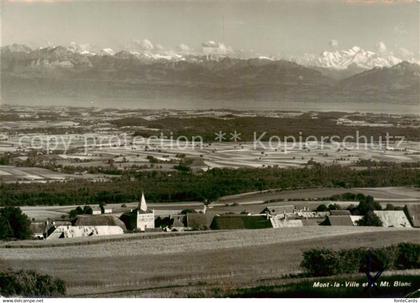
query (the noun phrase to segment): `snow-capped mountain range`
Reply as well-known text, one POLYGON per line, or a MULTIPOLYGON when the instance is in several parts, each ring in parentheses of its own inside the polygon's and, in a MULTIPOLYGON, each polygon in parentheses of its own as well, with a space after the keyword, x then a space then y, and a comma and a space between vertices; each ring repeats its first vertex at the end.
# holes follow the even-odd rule
POLYGON ((72 45, 68 47, 56 46, 35 49, 15 44, 1 48, 2 96, 11 100, 22 98, 50 98, 61 97, 86 99, 93 98, 129 98, 177 100, 181 98, 203 100, 226 100, 226 102, 241 102, 245 100, 254 100, 329 101, 381 102, 418 104, 420 76, 420 65, 398 57, 385 51, 379 52, 366 51, 356 47, 346 51, 332 51, 324 52, 319 56, 307 56, 293 60, 287 60, 270 57, 260 56, 253 58, 244 58, 237 55, 227 47, 214 42, 205 44, 205 52, 194 52, 189 49, 174 51, 144 45, 142 49, 117 51, 110 49, 94 50, 87 46, 72 45))
MULTIPOLYGON (((37 49, 32 49, 26 45, 14 44, 8 46, 2 47, 3 51, 17 53, 46 52, 59 50, 62 52, 66 52, 88 57, 93 56, 105 56, 130 57, 143 60, 192 61, 196 61, 204 58, 218 60, 225 57, 238 58, 244 59, 242 54, 237 53, 230 48, 221 43, 211 41, 203 43, 201 51, 193 50, 183 44, 175 50, 167 50, 160 47, 155 47, 146 39, 147 44, 143 41, 140 48, 127 48, 120 50, 115 50, 110 48, 96 49, 87 44, 79 44, 72 42, 69 47, 57 46, 50 46, 37 49)), ((412 63, 420 64, 420 59, 415 57, 415 55, 407 51, 398 55, 384 50, 372 51, 363 49, 357 45, 349 49, 325 51, 318 55, 310 54, 306 54, 300 57, 270 57, 258 55, 254 57, 261 60, 286 60, 294 62, 307 67, 315 67, 336 70, 344 70, 349 68, 370 69, 377 67, 390 67, 405 61, 412 63)), ((253 56, 248 56, 246 60, 253 56)))
POLYGON ((413 55, 402 58, 396 56, 392 53, 386 52, 385 51, 381 53, 365 50, 357 46, 355 46, 347 50, 325 51, 318 55, 306 55, 301 58, 296 59, 297 63, 307 66, 312 66, 326 68, 337 69, 339 70, 346 69, 352 66, 367 69, 371 69, 375 67, 390 67, 405 61, 418 64, 420 61, 416 60, 413 55))

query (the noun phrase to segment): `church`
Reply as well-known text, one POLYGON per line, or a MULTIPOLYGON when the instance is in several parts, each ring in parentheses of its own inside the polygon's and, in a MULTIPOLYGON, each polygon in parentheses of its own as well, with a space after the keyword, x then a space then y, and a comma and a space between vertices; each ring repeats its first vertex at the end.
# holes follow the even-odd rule
POLYGON ((136 226, 137 230, 142 231, 146 231, 146 229, 154 229, 155 227, 155 221, 154 210, 149 210, 147 206, 145 198, 144 193, 142 193, 141 201, 139 202, 139 206, 137 210, 137 224, 136 226))

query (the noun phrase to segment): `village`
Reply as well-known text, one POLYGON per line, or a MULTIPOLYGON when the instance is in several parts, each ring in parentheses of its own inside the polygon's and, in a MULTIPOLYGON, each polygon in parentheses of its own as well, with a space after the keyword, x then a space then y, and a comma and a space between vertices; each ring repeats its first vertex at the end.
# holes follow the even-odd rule
MULTIPOLYGON (((380 224, 363 222, 363 207, 355 202, 318 200, 312 201, 292 201, 270 202, 266 201, 219 203, 173 203, 160 205, 153 202, 154 208, 149 207, 143 192, 139 202, 119 205, 90 205, 80 206, 70 211, 68 215, 62 215, 58 218, 48 218, 36 217, 37 211, 27 211, 29 216, 33 215, 31 225, 34 239, 49 240, 122 235, 126 233, 192 232, 197 231, 251 229, 273 229, 296 228, 307 226, 345 226, 374 225, 389 228, 400 228, 407 229, 420 227, 420 204, 408 201, 406 205, 399 203, 395 206, 389 203, 382 207, 378 202, 376 209, 372 212, 380 219, 380 224)), ((366 202, 364 207, 369 207, 375 203, 372 197, 359 194, 359 198, 366 202)))

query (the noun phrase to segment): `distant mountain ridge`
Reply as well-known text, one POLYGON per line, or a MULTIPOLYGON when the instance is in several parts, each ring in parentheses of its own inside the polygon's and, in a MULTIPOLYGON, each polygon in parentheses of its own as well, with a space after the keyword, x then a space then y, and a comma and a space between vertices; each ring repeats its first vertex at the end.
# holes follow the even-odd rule
MULTIPOLYGON (((306 54, 301 57, 285 58, 272 58, 261 56, 255 56, 256 59, 262 59, 274 61, 283 60, 291 61, 307 67, 314 67, 338 70, 351 69, 357 68, 364 69, 371 69, 377 67, 391 67, 404 61, 419 64, 420 60, 415 58, 414 54, 401 56, 394 55, 392 52, 382 51, 376 52, 363 49, 357 46, 354 46, 349 49, 324 51, 318 55, 310 54, 306 54)), ((254 57, 242 58, 233 52, 221 53, 209 55, 203 50, 202 52, 191 52, 183 50, 144 49, 140 50, 128 49, 129 48, 116 51, 110 48, 98 49, 95 50, 87 44, 83 45, 79 45, 73 42, 69 47, 59 46, 51 46, 34 49, 22 44, 14 44, 1 47, 2 52, 11 52, 25 54, 29 54, 33 52, 43 53, 54 52, 70 53, 74 55, 82 55, 87 57, 98 56, 107 56, 130 57, 145 60, 189 61, 195 61, 205 59, 210 59, 215 60, 226 57, 241 59, 249 59, 254 57)))
MULTIPOLYGON (((71 98, 92 98, 99 99, 105 97, 168 99, 178 98, 227 100, 229 102, 239 102, 244 99, 253 100, 286 100, 297 101, 316 100, 344 101, 353 100, 375 102, 398 102, 415 104, 419 99, 420 75, 419 70, 420 66, 414 63, 402 62, 392 65, 392 59, 382 67, 375 67, 369 71, 353 62, 345 68, 311 67, 301 65, 290 61, 265 58, 242 59, 229 56, 214 57, 172 53, 162 54, 146 52, 118 51, 109 50, 95 54, 83 48, 57 46, 38 49, 32 49, 24 45, 14 44, 1 48, 2 97, 9 99, 38 97, 36 98, 64 96, 71 98)), ((369 55, 371 62, 383 62, 373 55, 369 55)))
MULTIPOLYGON (((306 55, 296 61, 306 66, 312 66, 335 69, 339 70, 346 69, 352 66, 365 69, 371 69, 377 67, 391 67, 404 61, 403 59, 399 58, 391 53, 378 53, 371 51, 365 50, 359 47, 355 46, 347 50, 324 51, 318 56, 310 55, 306 55)), ((415 58, 410 58, 413 63, 415 58)))
POLYGON ((379 94, 385 92, 392 94, 397 94, 402 93, 416 97, 417 95, 417 102, 420 103, 420 65, 405 62, 401 63, 388 68, 375 68, 355 75, 346 79, 339 84, 342 89, 352 93, 359 92, 373 94, 379 94))

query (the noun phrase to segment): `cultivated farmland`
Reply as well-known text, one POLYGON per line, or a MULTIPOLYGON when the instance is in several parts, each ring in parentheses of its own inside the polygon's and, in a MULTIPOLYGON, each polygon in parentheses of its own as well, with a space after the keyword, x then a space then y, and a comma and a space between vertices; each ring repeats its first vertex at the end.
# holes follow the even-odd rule
POLYGON ((294 228, 279 230, 270 229, 264 230, 246 230, 223 232, 213 232, 202 234, 187 234, 176 237, 162 237, 143 239, 138 238, 87 245, 73 245, 65 247, 48 247, 47 242, 45 247, 35 248, 0 248, 0 258, 14 268, 34 269, 38 271, 54 275, 67 281, 69 295, 78 296, 180 296, 218 287, 226 288, 259 284, 263 281, 270 281, 280 278, 283 274, 300 272, 301 252, 311 247, 344 248, 366 246, 377 247, 406 241, 420 243, 420 232, 416 230, 408 230, 355 227, 337 227, 333 228, 317 226, 313 227, 294 228))

